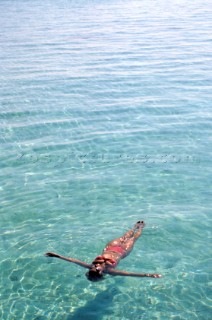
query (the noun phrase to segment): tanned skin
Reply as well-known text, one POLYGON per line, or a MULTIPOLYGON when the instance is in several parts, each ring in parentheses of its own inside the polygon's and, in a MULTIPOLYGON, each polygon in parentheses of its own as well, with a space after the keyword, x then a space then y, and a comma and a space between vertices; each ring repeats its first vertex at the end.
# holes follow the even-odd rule
POLYGON ((44 256, 58 258, 69 262, 74 263, 89 270, 88 274, 96 275, 95 280, 92 280, 89 276, 88 279, 92 281, 98 281, 103 279, 103 274, 109 274, 115 276, 145 277, 158 278, 163 277, 159 274, 141 273, 137 273, 119 270, 115 269, 118 264, 120 260, 124 258, 130 254, 137 239, 141 236, 143 229, 145 225, 144 221, 138 221, 133 228, 128 231, 121 237, 113 240, 108 243, 102 252, 102 255, 95 258, 95 260, 91 264, 87 264, 87 263, 77 259, 71 258, 66 257, 52 252, 47 252, 44 256))

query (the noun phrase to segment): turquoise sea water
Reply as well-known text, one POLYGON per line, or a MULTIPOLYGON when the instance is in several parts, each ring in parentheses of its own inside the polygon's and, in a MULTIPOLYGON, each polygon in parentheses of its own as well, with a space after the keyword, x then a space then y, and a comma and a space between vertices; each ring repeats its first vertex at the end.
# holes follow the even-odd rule
POLYGON ((158 1, 149 0, 139 1, 53 1, 1 0, 0 5, 1 28, 0 35, 0 198, 1 255, 0 268, 0 318, 4 320, 29 319, 40 320, 101 319, 106 320, 211 319, 210 298, 211 282, 210 273, 211 262, 210 235, 211 192, 211 52, 211 1, 158 1), (85 270, 69 263, 44 257, 43 252, 52 251, 89 262, 100 253, 108 241, 119 236, 141 218, 146 221, 146 227, 132 254, 120 263, 119 268, 136 272, 157 272, 163 274, 163 279, 153 279, 110 277, 99 283, 90 283, 84 276, 85 270))

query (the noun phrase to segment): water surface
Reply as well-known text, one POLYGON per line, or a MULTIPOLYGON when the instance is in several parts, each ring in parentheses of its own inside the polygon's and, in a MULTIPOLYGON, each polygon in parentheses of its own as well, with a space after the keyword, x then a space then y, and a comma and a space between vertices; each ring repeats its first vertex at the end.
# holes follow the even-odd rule
POLYGON ((115 1, 42 1, 30 2, 26 0, 14 1, 0 1, 1 28, 0 47, 1 66, 0 83, 0 145, 1 245, 1 301, 0 314, 2 320, 27 319, 45 320, 50 319, 123 319, 165 319, 210 319, 209 292, 211 281, 209 274, 210 256, 211 168, 211 7, 209 1, 115 1), (45 258, 43 252, 53 251, 90 262, 103 248, 107 241, 119 236, 141 218, 147 225, 131 256, 121 262, 120 268, 136 272, 157 272, 164 275, 163 279, 108 278, 103 282, 94 284, 87 281, 81 268, 64 262, 45 258))

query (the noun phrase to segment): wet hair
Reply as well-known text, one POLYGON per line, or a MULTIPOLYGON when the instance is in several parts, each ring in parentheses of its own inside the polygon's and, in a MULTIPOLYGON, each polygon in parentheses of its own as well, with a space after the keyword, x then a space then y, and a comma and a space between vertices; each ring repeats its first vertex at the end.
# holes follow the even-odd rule
POLYGON ((99 272, 100 271, 94 268, 93 268, 89 270, 86 274, 87 279, 94 282, 99 281, 104 279, 104 278, 103 274, 99 272))

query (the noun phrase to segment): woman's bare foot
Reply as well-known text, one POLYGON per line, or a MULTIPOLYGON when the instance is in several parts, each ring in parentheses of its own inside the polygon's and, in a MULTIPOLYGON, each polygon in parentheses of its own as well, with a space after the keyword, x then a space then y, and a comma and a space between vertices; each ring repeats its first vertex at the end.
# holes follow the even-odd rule
POLYGON ((141 229, 139 228, 143 229, 145 226, 145 222, 143 221, 139 221, 135 224, 134 229, 136 230, 137 229, 141 229))

